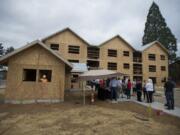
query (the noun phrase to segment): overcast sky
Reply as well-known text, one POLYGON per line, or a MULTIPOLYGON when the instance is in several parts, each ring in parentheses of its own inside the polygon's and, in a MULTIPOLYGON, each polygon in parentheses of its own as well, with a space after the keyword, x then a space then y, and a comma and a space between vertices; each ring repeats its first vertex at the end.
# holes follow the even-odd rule
MULTIPOLYGON (((45 37, 66 27, 69 27, 83 38, 92 44, 99 44, 110 38, 115 35, 119 34, 121 36, 136 48, 140 47, 142 42, 142 38, 148 11, 153 1, 151 0, 0 0, 0 42, 2 42, 5 47, 12 46, 16 48, 20 47, 24 45, 28 42, 45 37)), ((169 26, 175 36, 178 40, 179 55, 180 57, 180 0, 153 0, 158 4, 162 14, 166 20, 167 25, 169 26)))

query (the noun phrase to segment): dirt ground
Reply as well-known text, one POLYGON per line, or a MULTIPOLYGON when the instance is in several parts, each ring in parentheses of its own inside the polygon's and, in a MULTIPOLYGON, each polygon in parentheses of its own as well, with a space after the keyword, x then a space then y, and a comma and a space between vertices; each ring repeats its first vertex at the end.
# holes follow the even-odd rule
POLYGON ((3 103, 4 101, 4 90, 0 89, 0 103, 3 103))
MULTIPOLYGON (((152 135, 180 135, 180 118, 175 117, 164 114, 159 116, 153 110, 151 118, 148 118, 147 108, 137 104, 130 102, 124 102, 116 104, 113 104, 106 101, 96 101, 94 105, 90 105, 89 102, 84 106, 82 104, 82 99, 81 95, 77 92, 73 92, 69 93, 66 93, 65 102, 58 104, 42 104, 20 105, 14 105, 0 104, 0 135, 38 135, 72 135, 70 134, 79 135, 102 135, 111 135, 109 134, 118 135, 152 135)), ((88 102, 89 100, 89 96, 86 97, 88 102)))

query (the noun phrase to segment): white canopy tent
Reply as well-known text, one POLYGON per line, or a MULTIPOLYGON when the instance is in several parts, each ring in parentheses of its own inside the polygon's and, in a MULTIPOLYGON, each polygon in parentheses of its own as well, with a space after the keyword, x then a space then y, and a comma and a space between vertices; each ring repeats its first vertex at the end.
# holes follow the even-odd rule
POLYGON ((121 76, 125 76, 127 74, 125 74, 118 72, 110 70, 102 69, 98 69, 100 70, 90 70, 83 73, 79 76, 79 80, 82 81, 83 95, 84 99, 83 97, 83 102, 85 105, 85 90, 84 86, 85 88, 84 83, 85 85, 84 81, 99 79, 105 79, 115 77, 121 76))
POLYGON ((79 76, 79 79, 82 80, 89 80, 102 79, 114 77, 126 75, 127 74, 125 74, 118 72, 110 70, 102 69, 98 70, 90 70, 83 73, 79 76))

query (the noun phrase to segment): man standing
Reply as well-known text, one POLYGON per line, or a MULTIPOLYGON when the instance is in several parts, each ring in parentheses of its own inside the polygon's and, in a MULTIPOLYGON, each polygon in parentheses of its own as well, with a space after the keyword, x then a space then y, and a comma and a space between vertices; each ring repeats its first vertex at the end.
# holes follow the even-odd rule
POLYGON ((145 102, 147 94, 146 87, 146 80, 144 80, 143 87, 143 96, 145 98, 143 98, 145 102))
POLYGON ((142 92, 142 84, 141 80, 138 80, 136 84, 136 88, 137 96, 137 101, 142 102, 141 98, 142 92))
POLYGON ((113 79, 112 77, 112 81, 111 79, 109 86, 110 84, 111 94, 111 100, 115 99, 117 102, 117 91, 118 83, 115 77, 113 79))
POLYGON ((170 110, 172 110, 170 109, 174 110, 174 92, 175 84, 171 79, 170 77, 169 77, 167 82, 166 82, 164 86, 165 90, 165 94, 167 102, 167 106, 168 108, 166 109, 170 110))

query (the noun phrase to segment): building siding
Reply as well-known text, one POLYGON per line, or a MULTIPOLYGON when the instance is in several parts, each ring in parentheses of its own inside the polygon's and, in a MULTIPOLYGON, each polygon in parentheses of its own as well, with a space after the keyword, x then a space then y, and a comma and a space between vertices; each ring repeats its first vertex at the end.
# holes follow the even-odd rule
POLYGON ((86 63, 87 57, 87 47, 88 45, 82 41, 82 40, 75 36, 72 32, 67 30, 62 33, 58 34, 57 35, 50 38, 44 41, 44 43, 48 45, 50 48, 50 45, 54 43, 59 44, 59 51, 62 56, 68 60, 70 59, 71 60, 79 60, 80 63, 86 63), (76 54, 68 53, 68 46, 71 45, 79 46, 80 48, 79 54, 76 54))
POLYGON ((132 72, 133 74, 132 67, 132 59, 133 49, 131 48, 125 43, 117 37, 113 39, 106 43, 101 46, 100 47, 100 68, 107 69, 107 64, 108 62, 112 62, 117 63, 117 71, 124 73, 130 76, 130 79, 134 78, 133 77, 132 72), (112 49, 117 50, 117 57, 109 57, 108 54, 108 49, 112 49), (123 66, 124 63, 128 63, 130 64, 130 68, 128 69, 124 69, 123 66), (123 51, 129 51, 129 56, 123 56, 123 51))
POLYGON ((157 85, 162 86, 163 84, 162 79, 165 78, 167 79, 168 75, 168 54, 164 51, 163 50, 163 49, 156 44, 155 44, 149 48, 142 53, 143 57, 142 56, 143 60, 142 62, 143 64, 143 79, 146 80, 150 77, 154 77, 158 78, 156 79, 157 81, 157 85), (156 56, 156 60, 154 61, 150 61, 148 58, 148 54, 155 54, 156 56), (155 65, 156 67, 156 72, 149 72, 149 65, 155 65), (165 55, 166 60, 161 60, 160 55, 165 55), (166 71, 161 71, 161 66, 165 66, 166 67, 166 71))
MULTIPOLYGON (((142 54, 142 62, 133 62, 133 54, 136 50, 133 49, 130 45, 125 42, 120 38, 117 36, 99 46, 98 45, 99 51, 99 58, 94 60, 99 62, 99 68, 103 69, 107 69, 108 65, 108 62, 112 62, 117 63, 117 71, 128 75, 132 81, 134 76, 138 76, 142 77, 143 80, 147 80, 150 77, 156 77, 157 79, 157 86, 162 86, 163 84, 162 79, 168 77, 168 55, 166 51, 164 50, 156 43, 149 48, 141 52, 142 54), (142 64, 142 74, 137 75, 133 74, 133 64, 142 64), (108 49, 112 49, 117 50, 117 57, 109 57, 108 54, 108 49), (156 54, 156 61, 149 61, 148 58, 148 53, 152 53, 156 54), (149 65, 155 65, 156 67, 156 72, 152 73, 153 72, 149 72, 149 65), (131 67, 128 69, 124 69, 123 66, 124 63, 128 63, 131 67), (123 51, 129 51, 129 56, 123 56, 123 51), (165 55, 166 59, 167 60, 160 60, 160 55, 165 55), (164 66, 166 67, 166 71, 161 71, 160 66, 164 66)), ((89 60, 87 56, 87 50, 88 44, 86 43, 75 35, 74 35, 71 31, 67 30, 50 38, 45 40, 44 43, 50 46, 51 43, 57 43, 61 46, 59 51, 65 59, 69 60, 79 60, 80 63, 87 63, 87 60, 89 60), (72 54, 68 53, 68 45, 76 45, 80 47, 80 53, 78 54, 72 54)), ((70 88, 70 84, 66 86, 70 88)))
POLYGON ((7 84, 5 95, 6 100, 13 100, 17 101, 30 100, 36 100, 34 101, 41 100, 53 100, 55 99, 63 101, 64 99, 65 74, 65 64, 47 51, 43 48, 39 46, 34 46, 16 55, 9 59, 8 65, 7 84), (52 75, 51 82, 43 83, 39 82, 38 77, 38 73, 36 76, 36 82, 29 82, 23 81, 23 69, 39 69, 43 70, 45 69, 52 70, 52 75))

